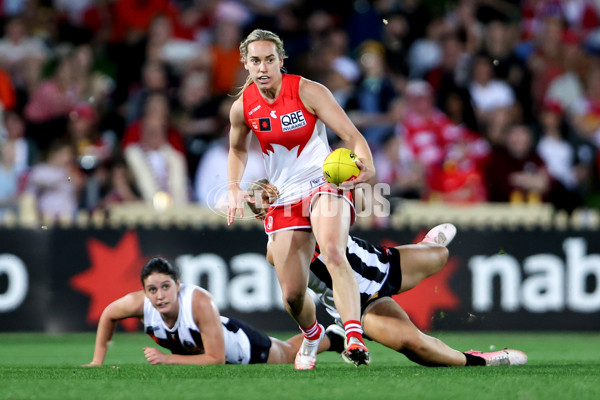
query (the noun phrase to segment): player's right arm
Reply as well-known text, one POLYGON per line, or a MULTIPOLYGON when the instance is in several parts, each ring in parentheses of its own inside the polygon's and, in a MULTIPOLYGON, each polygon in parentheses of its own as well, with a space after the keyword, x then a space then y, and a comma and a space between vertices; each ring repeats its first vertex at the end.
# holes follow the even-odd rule
POLYGON ((230 143, 228 159, 228 225, 232 224, 238 212, 243 218, 243 205, 244 201, 253 201, 245 191, 241 189, 240 184, 246 165, 248 157, 248 151, 251 137, 250 130, 245 122, 243 112, 243 94, 233 104, 230 111, 230 143))
POLYGON ((138 291, 126 295, 120 299, 116 300, 106 307, 101 316, 98 325, 94 354, 92 362, 83 366, 99 366, 103 364, 108 349, 108 345, 113 335, 118 321, 128 318, 135 317, 142 319, 145 295, 143 291, 138 291))
POLYGON ((375 177, 375 169, 372 155, 367 141, 352 122, 340 105, 338 104, 330 90, 322 84, 304 78, 300 81, 299 90, 299 94, 302 102, 309 112, 314 113, 323 123, 334 131, 339 138, 343 140, 344 146, 353 151, 358 157, 357 165, 361 171, 358 177, 352 181, 352 184, 347 182, 343 185, 350 187, 364 182, 368 182, 375 177))

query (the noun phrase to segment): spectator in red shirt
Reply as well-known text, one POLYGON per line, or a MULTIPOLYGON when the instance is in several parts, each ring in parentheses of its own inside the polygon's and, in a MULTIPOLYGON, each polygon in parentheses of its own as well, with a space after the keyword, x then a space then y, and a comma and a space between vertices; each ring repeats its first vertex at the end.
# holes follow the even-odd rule
POLYGON ((126 41, 137 41, 146 34, 153 19, 160 15, 167 15, 174 18, 177 14, 177 11, 170 0, 119 0, 114 3, 113 10, 113 28, 112 37, 113 41, 121 42, 126 41))
POLYGON ((415 160, 406 143, 406 137, 403 125, 405 118, 407 105, 405 100, 401 98, 397 98, 391 103, 389 114, 392 120, 395 122, 394 133, 385 139, 382 147, 374 151, 374 162, 376 169, 378 182, 385 183, 390 185, 390 197, 397 197, 418 199, 422 196, 425 185, 425 173, 421 163, 415 160))
POLYGON ((0 68, 0 107, 4 110, 11 110, 15 108, 17 101, 15 90, 10 75, 4 69, 0 68))
POLYGON ((413 80, 407 84, 405 92, 407 100, 408 108, 406 116, 404 121, 406 142, 415 158, 427 168, 433 165, 442 163, 445 157, 445 150, 447 142, 451 139, 452 133, 451 129, 454 125, 447 115, 435 107, 433 90, 430 84, 422 80, 413 80))
POLYGON ((545 199, 549 192, 551 182, 549 174, 543 161, 536 153, 533 144, 532 132, 526 125, 513 125, 504 135, 504 146, 498 147, 493 150, 489 161, 487 165, 485 179, 487 187, 489 201, 500 202, 535 202, 545 199))
POLYGON ((461 126, 455 126, 460 134, 446 149, 446 154, 443 164, 436 164, 428 173, 428 195, 430 199, 441 200, 446 202, 465 203, 481 202, 486 200, 486 191, 481 168, 483 156, 487 155, 487 146, 484 140, 461 126))
POLYGON ((167 97, 159 92, 148 94, 144 108, 143 116, 131 124, 126 128, 122 142, 122 148, 125 149, 130 145, 140 141, 143 121, 145 117, 152 116, 163 121, 164 124, 167 128, 167 135, 168 141, 174 149, 185 155, 185 145, 181 134, 170 124, 170 108, 167 97))

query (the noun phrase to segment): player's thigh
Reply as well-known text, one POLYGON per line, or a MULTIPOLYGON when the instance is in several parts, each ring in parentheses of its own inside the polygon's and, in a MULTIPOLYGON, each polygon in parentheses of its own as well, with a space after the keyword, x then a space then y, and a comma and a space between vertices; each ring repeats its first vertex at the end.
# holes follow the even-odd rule
POLYGON ((446 263, 448 256, 448 250, 442 246, 434 244, 412 244, 397 247, 400 253, 400 257, 402 280, 400 292, 404 292, 413 288, 417 285, 424 279, 438 272, 446 263))
POLYGON ((412 322, 405 311, 390 297, 385 297, 371 307, 367 307, 362 318, 363 329, 366 335, 373 340, 397 351, 402 350, 408 341, 414 340, 419 334, 419 330, 412 322))
POLYGON ((269 246, 279 281, 283 290, 297 288, 301 288, 304 292, 308 279, 308 274, 310 262, 314 253, 315 245, 314 237, 309 231, 287 230, 274 233, 272 242, 269 246))
POLYGON ((316 196, 312 203, 311 214, 311 224, 315 238, 324 256, 333 249, 345 252, 347 242, 347 238, 351 223, 352 213, 351 206, 345 198, 326 193, 323 193, 316 196))

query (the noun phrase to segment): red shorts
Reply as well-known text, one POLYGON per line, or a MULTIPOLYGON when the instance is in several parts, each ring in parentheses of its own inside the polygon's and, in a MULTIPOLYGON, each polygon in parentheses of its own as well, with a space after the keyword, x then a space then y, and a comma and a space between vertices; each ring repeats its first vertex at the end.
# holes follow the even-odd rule
POLYGON ((266 234, 271 234, 279 231, 288 230, 311 230, 310 216, 314 200, 320 195, 330 195, 342 198, 350 204, 351 208, 351 225, 356 221, 356 215, 352 195, 350 191, 346 190, 342 190, 328 183, 326 183, 317 188, 308 196, 297 202, 269 208, 264 222, 266 234))

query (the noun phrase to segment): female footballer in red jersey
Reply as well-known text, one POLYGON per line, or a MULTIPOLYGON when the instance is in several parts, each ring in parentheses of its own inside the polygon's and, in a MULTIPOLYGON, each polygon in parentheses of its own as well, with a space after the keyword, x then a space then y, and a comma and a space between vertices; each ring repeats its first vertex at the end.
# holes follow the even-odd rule
POLYGON ((350 193, 341 191, 326 182, 322 172, 323 161, 330 151, 324 125, 332 129, 359 158, 360 175, 351 184, 368 182, 375 174, 371 152, 366 141, 336 101, 330 91, 320 84, 295 75, 284 74, 281 70, 285 56, 282 40, 274 33, 263 30, 254 30, 240 45, 242 61, 249 76, 230 112, 230 147, 228 163, 229 202, 228 223, 232 224, 238 213, 243 217, 243 202, 252 200, 239 184, 244 173, 251 131, 259 138, 269 181, 279 189, 279 197, 268 211, 265 221, 265 230, 272 238, 272 253, 286 309, 299 325, 305 338, 295 361, 295 369, 313 369, 316 362, 316 351, 319 341, 323 336, 323 327, 317 323, 314 303, 306 294, 309 266, 316 240, 321 249, 324 260, 333 282, 333 294, 344 325, 347 338, 347 356, 357 365, 369 363, 369 352, 363 341, 358 286, 345 254, 348 231, 355 215, 350 193))

